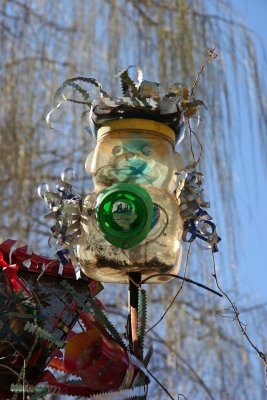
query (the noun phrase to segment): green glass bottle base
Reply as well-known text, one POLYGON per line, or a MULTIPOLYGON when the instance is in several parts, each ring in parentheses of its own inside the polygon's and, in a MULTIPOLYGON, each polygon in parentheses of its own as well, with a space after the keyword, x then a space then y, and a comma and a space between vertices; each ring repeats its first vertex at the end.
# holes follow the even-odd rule
POLYGON ((115 246, 120 248, 127 249, 134 247, 146 238, 151 228, 153 215, 153 205, 152 200, 148 192, 142 188, 135 185, 123 183, 119 183, 111 186, 107 189, 100 193, 97 199, 96 210, 96 217, 98 226, 106 240, 115 246))

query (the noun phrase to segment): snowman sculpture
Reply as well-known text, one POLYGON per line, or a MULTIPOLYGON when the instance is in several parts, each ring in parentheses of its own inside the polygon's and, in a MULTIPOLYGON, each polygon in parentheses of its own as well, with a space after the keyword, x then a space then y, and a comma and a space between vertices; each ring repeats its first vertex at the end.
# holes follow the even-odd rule
MULTIPOLYGON (((84 199, 81 218, 81 235, 78 243, 78 256, 83 272, 94 279, 108 282, 127 283, 129 272, 140 272, 143 279, 153 274, 166 273, 177 273, 180 266, 182 253, 181 240, 183 228, 183 224, 179 211, 179 194, 185 181, 177 179, 183 168, 182 156, 174 151, 175 141, 175 132, 168 126, 160 122, 146 119, 134 118, 109 120, 97 130, 97 142, 95 150, 90 154, 86 162, 86 171, 92 174, 95 190, 84 199)), ((171 278, 165 276, 154 277, 154 282, 161 282, 171 278)))
POLYGON ((128 69, 119 73, 123 90, 123 97, 110 97, 96 80, 91 78, 75 78, 67 80, 57 92, 57 98, 62 95, 66 86, 72 86, 87 98, 78 81, 87 82, 99 87, 101 96, 88 104, 90 108, 90 129, 96 141, 95 149, 88 156, 85 166, 86 172, 92 175, 94 190, 83 200, 78 196, 71 193, 71 185, 65 182, 63 177, 58 186, 59 194, 47 192, 43 197, 54 211, 56 199, 56 227, 52 228, 52 236, 57 237, 57 245, 62 248, 57 252, 65 259, 71 258, 73 263, 78 262, 82 272, 89 277, 102 282, 128 283, 130 273, 139 273, 142 280, 149 278, 148 283, 161 283, 171 279, 171 274, 178 274, 182 257, 182 240, 191 241, 198 238, 206 241, 213 251, 217 251, 217 242, 221 239, 217 236, 215 226, 209 215, 203 208, 209 205, 202 198, 202 181, 201 174, 192 169, 185 168, 181 154, 175 151, 175 147, 182 139, 184 128, 190 117, 196 113, 201 102, 190 97, 186 86, 174 84, 165 96, 160 97, 159 84, 143 80, 139 70, 139 81, 134 83, 128 73, 128 69), (75 232, 70 229, 75 226, 75 232))

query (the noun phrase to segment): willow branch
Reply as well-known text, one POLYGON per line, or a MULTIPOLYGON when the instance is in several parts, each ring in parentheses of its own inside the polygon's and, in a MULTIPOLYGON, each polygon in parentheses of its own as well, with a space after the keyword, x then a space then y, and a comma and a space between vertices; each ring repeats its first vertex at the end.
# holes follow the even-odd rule
POLYGON ((239 317, 240 314, 235 304, 231 299, 227 293, 222 289, 218 281, 215 261, 214 254, 212 251, 213 271, 213 276, 215 280, 217 288, 218 288, 221 293, 225 296, 229 303, 230 304, 235 316, 234 318, 237 322, 242 333, 252 348, 254 349, 265 365, 266 369, 267 367, 267 362, 266 355, 260 350, 258 348, 252 341, 249 335, 247 334, 246 327, 242 322, 239 317))

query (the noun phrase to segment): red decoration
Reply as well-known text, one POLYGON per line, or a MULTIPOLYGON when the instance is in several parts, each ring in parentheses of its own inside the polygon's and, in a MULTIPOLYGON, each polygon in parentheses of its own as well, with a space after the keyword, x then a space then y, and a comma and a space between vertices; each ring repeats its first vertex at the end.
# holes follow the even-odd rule
POLYGON ((90 388, 94 390, 105 391, 121 389, 125 387, 129 387, 134 377, 135 369, 129 360, 125 349, 105 334, 104 328, 100 329, 89 314, 83 314, 82 322, 86 322, 87 331, 76 334, 66 343, 64 359, 64 365, 67 372, 80 376, 85 384, 90 388))
POLYGON ((16 292, 20 292, 18 291, 23 290, 31 297, 32 297, 32 295, 28 288, 22 280, 18 277, 17 272, 19 270, 19 266, 16 264, 9 265, 4 259, 2 252, 0 250, 0 267, 2 267, 5 274, 8 278, 12 285, 13 289, 16 292))
MULTIPOLYGON (((51 260, 49 257, 42 256, 34 253, 28 253, 28 247, 27 245, 17 248, 13 252, 12 250, 16 243, 17 242, 14 240, 9 239, 0 244, 0 251, 2 254, 2 259, 6 261, 9 259, 10 253, 12 262, 18 266, 20 270, 24 270, 41 274, 44 267, 46 275, 58 275, 64 278, 69 278, 76 279, 74 268, 71 262, 65 263, 63 270, 62 275, 59 274, 59 268, 60 262, 56 259, 51 260), (27 268, 24 264, 27 262, 29 265, 27 268)), ((86 279, 90 282, 92 280, 86 279)))

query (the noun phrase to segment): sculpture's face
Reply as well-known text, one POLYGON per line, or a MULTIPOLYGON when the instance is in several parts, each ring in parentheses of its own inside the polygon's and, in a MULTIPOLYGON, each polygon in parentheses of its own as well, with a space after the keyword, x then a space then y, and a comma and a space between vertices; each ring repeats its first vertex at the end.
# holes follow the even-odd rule
POLYGON ((94 153, 90 159, 90 166, 86 165, 87 172, 91 172, 93 176, 95 186, 109 186, 115 183, 130 183, 145 186, 152 186, 160 188, 167 188, 173 175, 173 171, 176 169, 175 164, 173 146, 168 140, 158 135, 143 133, 131 133, 129 134, 123 133, 110 135, 106 138, 98 142, 94 153))

